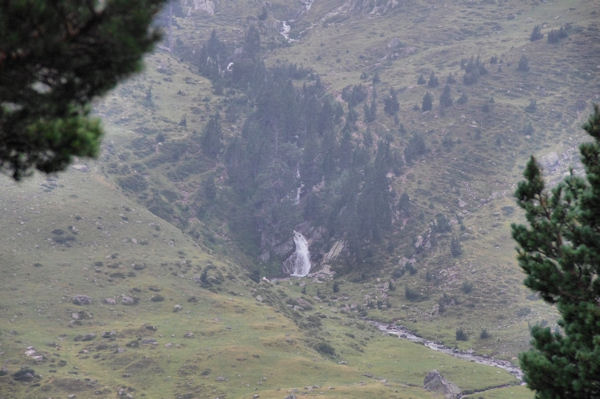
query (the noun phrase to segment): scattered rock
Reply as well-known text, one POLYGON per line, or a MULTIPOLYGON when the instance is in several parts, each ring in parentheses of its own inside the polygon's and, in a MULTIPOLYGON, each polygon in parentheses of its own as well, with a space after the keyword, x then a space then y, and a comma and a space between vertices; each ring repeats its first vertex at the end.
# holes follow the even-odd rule
POLYGON ((86 295, 76 295, 72 297, 72 303, 76 305, 88 305, 92 303, 92 298, 86 295))
POLYGON ((25 352, 25 355, 30 358, 36 361, 36 362, 40 362, 44 360, 44 356, 36 351, 34 347, 33 346, 29 346, 25 352))
POLYGON ((448 399, 457 397, 456 396, 460 393, 460 389, 455 385, 447 380, 436 370, 431 370, 426 376, 424 380, 424 388, 431 392, 435 392, 443 394, 448 399))
POLYGON ((158 294, 154 295, 149 299, 153 302, 160 302, 164 301, 164 297, 162 295, 158 294))
POLYGON ((111 297, 107 298, 104 298, 103 301, 105 304, 112 305, 116 305, 117 302, 116 301, 114 298, 110 298, 111 297))
POLYGON ((85 311, 80 311, 78 312, 73 312, 71 315, 71 316, 73 320, 84 320, 91 319, 93 318, 93 314, 89 312, 85 311))
POLYGON ((79 341, 91 341, 95 339, 97 334, 91 333, 83 335, 78 335, 74 337, 74 341, 78 342, 79 341))
POLYGON ((107 331, 102 334, 102 338, 106 338, 113 339, 116 337, 116 332, 114 331, 107 331))
POLYGON ((183 309, 182 305, 178 304, 175 304, 173 308, 173 312, 178 312, 182 310, 183 309))
POLYGON ((222 376, 217 376, 219 377, 216 377, 215 381, 222 382, 228 381, 226 380, 228 379, 222 376))
POLYGON ((192 332, 188 332, 184 334, 184 338, 192 338, 194 337, 194 333, 192 332))
POLYGON ((264 299, 263 298, 261 295, 257 295, 255 299, 259 302, 263 302, 264 299))
POLYGON ((135 305, 137 302, 138 301, 134 298, 129 296, 123 295, 121 298, 121 304, 124 305, 130 306, 131 305, 135 305))

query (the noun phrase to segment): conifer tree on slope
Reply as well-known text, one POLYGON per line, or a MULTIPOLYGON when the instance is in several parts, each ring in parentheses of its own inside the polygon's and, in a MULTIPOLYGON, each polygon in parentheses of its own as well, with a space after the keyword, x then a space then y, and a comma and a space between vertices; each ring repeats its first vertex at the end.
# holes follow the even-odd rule
POLYGON ((102 130, 98 120, 89 117, 89 102, 105 93, 125 77, 140 70, 142 57, 159 38, 158 29, 151 26, 152 19, 166 0, 89 0, 85 1, 67 0, 21 0, 0 2, 0 170, 18 180, 30 173, 34 168, 47 173, 59 171, 66 168, 74 156, 95 156, 98 152, 102 130))
POLYGON ((531 330, 533 349, 519 356, 528 386, 536 392, 536 398, 542 399, 575 398, 600 398, 600 110, 596 104, 593 114, 583 127, 594 140, 579 146, 586 177, 575 176, 573 172, 550 191, 546 190, 539 165, 532 156, 524 173, 526 180, 520 183, 515 194, 519 205, 525 210, 529 226, 512 225, 512 234, 518 245, 518 262, 527 275, 525 285, 538 292, 546 302, 556 305, 561 317, 558 330, 536 326, 531 330))

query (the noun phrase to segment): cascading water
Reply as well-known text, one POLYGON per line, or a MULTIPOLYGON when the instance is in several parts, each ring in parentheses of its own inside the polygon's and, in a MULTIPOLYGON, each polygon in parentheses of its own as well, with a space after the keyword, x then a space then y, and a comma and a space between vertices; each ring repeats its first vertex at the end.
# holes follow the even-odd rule
POLYGON ((310 271, 311 267, 310 258, 310 254, 307 240, 300 232, 294 231, 295 252, 288 258, 284 262, 283 268, 284 272, 288 273, 292 276, 297 277, 305 277, 310 271))
POLYGON ((299 205, 300 201, 300 197, 304 186, 303 182, 301 181, 301 177, 299 168, 297 168, 296 171, 296 176, 300 183, 296 190, 296 194, 294 202, 295 205, 299 205))

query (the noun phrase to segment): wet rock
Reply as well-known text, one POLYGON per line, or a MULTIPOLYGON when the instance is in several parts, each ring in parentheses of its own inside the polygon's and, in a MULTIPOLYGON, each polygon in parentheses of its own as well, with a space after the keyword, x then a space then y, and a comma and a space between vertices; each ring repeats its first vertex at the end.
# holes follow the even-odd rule
POLYGON ((72 297, 72 303, 76 305, 88 305, 92 303, 92 298, 86 295, 76 295, 72 297))
POLYGON ((443 394, 448 399, 457 397, 456 396, 460 393, 460 389, 455 385, 447 380, 436 370, 431 370, 426 376, 424 380, 424 388, 431 392, 435 392, 443 394))

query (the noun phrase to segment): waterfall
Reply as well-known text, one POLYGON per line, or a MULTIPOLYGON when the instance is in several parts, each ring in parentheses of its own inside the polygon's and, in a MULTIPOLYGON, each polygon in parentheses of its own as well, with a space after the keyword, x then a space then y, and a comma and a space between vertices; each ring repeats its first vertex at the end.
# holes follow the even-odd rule
POLYGON ((282 26, 279 33, 287 40, 285 41, 291 42, 295 41, 289 37, 290 32, 291 30, 291 26, 286 22, 288 21, 280 21, 282 22, 282 26))
POLYGON ((300 183, 296 190, 296 197, 295 195, 294 205, 299 205, 301 193, 304 186, 303 182, 302 182, 299 168, 297 166, 296 172, 296 176, 300 183))
POLYGON ((310 254, 307 240, 300 232, 294 231, 294 235, 293 239, 295 244, 295 252, 288 258, 284 261, 283 268, 284 272, 296 277, 305 277, 310 271, 311 267, 310 258, 310 254))

